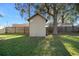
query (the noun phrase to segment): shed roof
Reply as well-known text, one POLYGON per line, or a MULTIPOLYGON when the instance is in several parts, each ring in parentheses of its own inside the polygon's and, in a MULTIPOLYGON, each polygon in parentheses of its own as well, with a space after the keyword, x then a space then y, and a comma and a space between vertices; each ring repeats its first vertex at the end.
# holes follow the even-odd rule
POLYGON ((45 17, 38 13, 36 13, 36 14, 29 18, 28 21, 29 21, 33 18, 38 15, 45 19, 47 22, 47 19, 45 17))

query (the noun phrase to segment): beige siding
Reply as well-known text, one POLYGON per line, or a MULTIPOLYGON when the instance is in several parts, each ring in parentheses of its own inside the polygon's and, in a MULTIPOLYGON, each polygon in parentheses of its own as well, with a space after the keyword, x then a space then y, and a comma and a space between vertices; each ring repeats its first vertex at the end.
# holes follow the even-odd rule
POLYGON ((46 32, 45 23, 46 23, 45 19, 38 15, 36 16, 30 20, 30 36, 38 36, 39 37, 46 36, 46 32))

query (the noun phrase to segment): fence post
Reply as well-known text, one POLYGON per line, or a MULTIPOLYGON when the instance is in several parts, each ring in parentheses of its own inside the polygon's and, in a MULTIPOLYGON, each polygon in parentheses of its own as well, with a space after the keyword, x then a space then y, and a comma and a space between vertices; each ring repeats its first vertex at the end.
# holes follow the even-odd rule
POLYGON ((15 29, 15 34, 16 32, 16 27, 14 27, 15 29))

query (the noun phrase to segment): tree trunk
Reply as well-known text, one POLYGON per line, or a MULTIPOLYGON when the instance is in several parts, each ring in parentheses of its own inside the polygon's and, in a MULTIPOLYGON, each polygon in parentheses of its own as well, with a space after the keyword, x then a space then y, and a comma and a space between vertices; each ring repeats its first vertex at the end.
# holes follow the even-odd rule
POLYGON ((64 20, 64 16, 62 14, 61 18, 62 17, 61 21, 62 19, 62 32, 64 32, 64 26, 63 28, 64 20))
POLYGON ((53 28, 53 33, 55 36, 58 32, 57 31, 57 19, 55 15, 54 17, 53 28))
POLYGON ((56 35, 58 34, 57 29, 57 15, 56 4, 53 4, 54 7, 53 8, 54 13, 53 20, 54 18, 53 25, 53 34, 56 35))
POLYGON ((72 33, 74 30, 74 25, 72 23, 72 33))
POLYGON ((64 16, 62 14, 61 18, 62 16, 62 25, 64 22, 64 17, 63 19, 64 16))
POLYGON ((31 6, 29 2, 29 5, 28 16, 30 19, 30 8, 31 6))

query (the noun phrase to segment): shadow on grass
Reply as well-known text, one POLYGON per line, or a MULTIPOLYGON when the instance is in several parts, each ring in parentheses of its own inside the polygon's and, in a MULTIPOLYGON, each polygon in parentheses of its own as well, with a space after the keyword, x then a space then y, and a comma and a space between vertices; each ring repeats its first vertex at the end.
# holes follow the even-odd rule
MULTIPOLYGON (((73 49, 77 52, 77 55, 79 55, 79 41, 75 40, 79 38, 73 37, 72 36, 73 39, 66 37, 61 37, 63 43, 65 43, 70 44, 73 49)), ((73 54, 74 54, 74 52, 70 52, 73 54)), ((70 47, 69 46, 69 48, 70 48, 70 47)), ((76 54, 75 53, 75 55, 76 55, 76 54)))
POLYGON ((61 55, 66 56, 71 56, 71 55, 65 47, 61 41, 61 37, 59 35, 55 35, 53 36, 54 40, 55 41, 51 42, 51 45, 55 47, 56 49, 55 48, 56 55, 60 55, 63 56, 61 55))
POLYGON ((69 52, 67 50, 59 39, 62 39, 58 36, 52 36, 54 37, 50 36, 40 42, 38 46, 35 50, 35 53, 36 51, 38 56, 38 52, 39 50, 39 55, 43 55, 46 56, 44 55, 51 56, 71 56, 69 52))
POLYGON ((36 55, 41 56, 45 55, 50 56, 70 56, 70 54, 66 49, 62 43, 59 39, 62 39, 58 36, 51 36, 44 38, 38 37, 40 38, 36 37, 32 37, 26 36, 24 34, 24 36, 16 38, 14 38, 6 40, 0 40, 0 55, 5 56, 36 56, 34 55, 38 56, 36 55))

